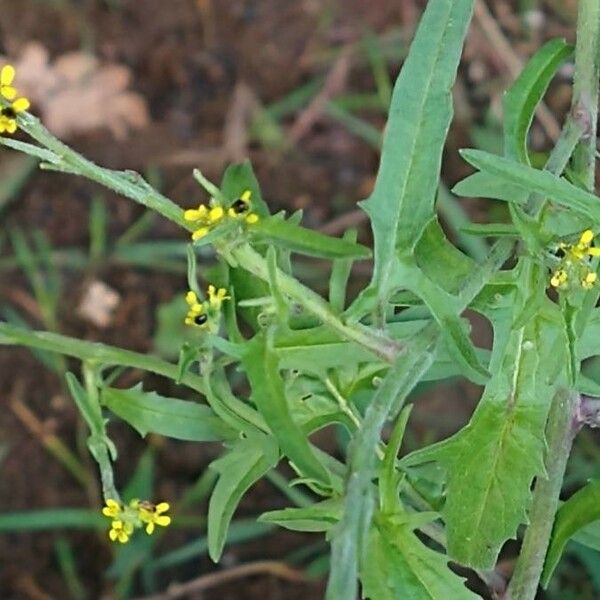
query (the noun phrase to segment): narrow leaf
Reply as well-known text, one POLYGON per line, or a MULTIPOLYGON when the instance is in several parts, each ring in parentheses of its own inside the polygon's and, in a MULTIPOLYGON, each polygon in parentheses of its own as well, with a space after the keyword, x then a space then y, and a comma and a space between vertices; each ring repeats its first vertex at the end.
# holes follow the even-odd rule
POLYGON ((364 246, 345 239, 332 237, 278 218, 269 218, 260 221, 252 226, 252 230, 260 239, 264 239, 294 252, 305 255, 328 259, 347 258, 361 259, 369 258, 371 254, 370 250, 364 246))
POLYGON ((240 440, 228 453, 211 464, 211 468, 217 471, 220 476, 209 501, 208 520, 208 546, 209 554, 213 561, 217 562, 220 558, 227 536, 228 528, 235 510, 246 491, 267 472, 278 463, 278 450, 272 439, 265 436, 256 435, 251 438, 240 440))
POLYGON ((236 432, 219 419, 209 407, 186 401, 161 396, 154 392, 144 392, 140 386, 129 389, 106 388, 102 392, 102 401, 109 409, 132 426, 143 436, 150 432, 159 434, 176 439, 194 441, 219 441, 235 438, 236 432))
POLYGON ((277 439, 283 452, 303 476, 314 480, 326 486, 330 486, 330 477, 328 472, 319 460, 301 428, 294 420, 286 397, 284 383, 279 371, 278 359, 272 347, 271 342, 267 342, 264 335, 257 335, 252 341, 247 344, 247 349, 242 359, 252 390, 252 398, 266 422, 277 439))
POLYGON ((379 306, 384 305, 392 289, 398 282, 395 276, 396 250, 409 251, 416 241, 421 230, 434 214, 434 203, 437 192, 443 144, 452 118, 451 88, 453 84, 465 34, 472 12, 472 0, 437 0, 428 3, 409 53, 394 87, 387 126, 384 137, 381 161, 373 194, 361 205, 370 217, 375 240, 375 266, 370 288, 376 292, 379 306))
POLYGON ((546 91, 559 66, 570 56, 572 49, 563 39, 554 39, 543 45, 527 63, 517 79, 506 92, 503 99, 504 117, 504 152, 507 157, 529 164, 529 159, 527 149, 527 137, 536 108, 546 91))
POLYGON ((592 522, 600 520, 600 480, 593 480, 568 499, 561 507, 556 516, 550 544, 546 557, 542 578, 542 586, 546 588, 569 540, 579 531, 592 522))

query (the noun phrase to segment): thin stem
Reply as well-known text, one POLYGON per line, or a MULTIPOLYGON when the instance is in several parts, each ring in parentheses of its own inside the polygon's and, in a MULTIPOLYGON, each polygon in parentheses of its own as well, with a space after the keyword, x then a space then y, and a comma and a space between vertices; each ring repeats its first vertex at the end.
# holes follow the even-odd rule
MULTIPOLYGON (((530 524, 527 529, 519 557, 506 596, 506 600, 534 600, 552 530, 567 462, 574 438, 581 424, 578 420, 579 409, 577 393, 558 391, 551 408, 546 431, 547 439, 546 469, 548 478, 538 478, 535 485, 532 506, 529 516, 530 524)), ((575 178, 583 183, 588 190, 593 191, 595 186, 596 125, 598 109, 598 80, 600 72, 600 0, 581 0, 579 4, 573 97, 571 113, 573 139, 581 129, 581 136, 572 157, 572 166, 575 178)), ((583 321, 592 309, 588 307, 583 316, 583 321)))
POLYGON ((594 191, 596 142, 598 103, 598 83, 600 72, 599 54, 600 46, 600 0, 580 0, 579 7, 577 29, 575 68, 572 111, 573 119, 582 126, 583 132, 581 139, 573 154, 573 166, 576 174, 590 191, 594 191))
MULTIPOLYGON (((115 171, 98 166, 70 148, 52 135, 37 118, 27 113, 21 113, 18 118, 19 127, 28 134, 47 150, 41 150, 29 144, 19 146, 19 150, 43 157, 48 168, 64 171, 85 177, 101 184, 147 207, 187 230, 191 231, 194 226, 184 220, 182 209, 172 201, 155 190, 137 173, 132 171, 115 171)), ((346 338, 366 347, 388 362, 392 363, 400 350, 400 345, 380 332, 358 324, 346 325, 321 297, 295 279, 283 273, 278 272, 278 279, 282 291, 346 338)), ((241 266, 264 280, 269 281, 267 264, 263 257, 252 249, 247 243, 229 252, 241 266)), ((193 173, 202 185, 208 185, 215 195, 220 195, 220 191, 204 178, 198 170, 193 173)))
MULTIPOLYGON (((309 312, 316 316, 324 323, 340 333, 346 339, 354 341, 370 350, 376 355, 388 362, 393 363, 401 348, 399 343, 383 334, 359 324, 345 324, 332 310, 328 303, 319 295, 290 276, 278 270, 277 275, 278 283, 281 291, 300 304, 309 312)), ((242 244, 228 251, 233 259, 245 269, 265 281, 269 281, 268 265, 265 259, 248 244, 242 244)))
POLYGON ((577 410, 578 394, 565 390, 560 390, 554 398, 550 411, 546 433, 547 451, 545 462, 547 477, 539 477, 535 484, 532 507, 529 515, 530 524, 526 532, 520 554, 506 595, 505 600, 534 600, 541 575, 556 513, 559 503, 559 497, 566 467, 573 441, 579 427, 575 417, 577 410))

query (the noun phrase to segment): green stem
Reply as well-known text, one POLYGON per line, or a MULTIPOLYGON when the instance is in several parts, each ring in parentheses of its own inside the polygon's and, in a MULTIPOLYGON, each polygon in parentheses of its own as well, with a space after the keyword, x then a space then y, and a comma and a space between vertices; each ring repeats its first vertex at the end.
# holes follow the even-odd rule
MULTIPOLYGON (((46 168, 57 170, 83 176, 136 201, 189 231, 194 227, 183 219, 183 210, 172 201, 155 190, 137 173, 132 171, 115 171, 98 166, 70 148, 52 135, 37 118, 27 113, 21 113, 18 118, 19 127, 50 152, 45 163, 46 168)), ((345 338, 363 345, 388 362, 393 362, 400 349, 400 344, 376 331, 357 324, 351 326, 343 323, 320 296, 293 278, 283 273, 278 273, 278 278, 282 290, 329 326, 341 333, 345 338)), ((232 256, 246 269, 268 282, 269 278, 266 261, 246 243, 231 252, 232 256)), ((21 144, 18 148, 22 151, 32 153, 35 147, 21 144)), ((196 170, 195 177, 203 177, 196 170)), ((14 146, 13 140, 9 143, 14 146)), ((215 194, 219 191, 215 188, 215 194)))
MULTIPOLYGON (((91 360, 103 365, 120 365, 133 368, 137 368, 164 376, 177 382, 179 371, 178 366, 167 362, 155 357, 99 343, 89 342, 53 333, 32 331, 0 322, 0 345, 21 345, 32 348, 54 352, 82 360, 91 360)), ((194 390, 204 394, 205 387, 201 377, 188 372, 181 378, 181 383, 194 390)))
MULTIPOLYGON (((519 557, 506 596, 506 600, 534 600, 539 582, 557 508, 566 466, 576 432, 574 424, 574 414, 577 397, 573 392, 559 391, 554 400, 549 415, 546 432, 547 440, 546 468, 547 478, 538 478, 535 485, 532 506, 529 516, 530 523, 527 529, 519 557)), ((581 0, 579 4, 573 96, 571 118, 568 123, 572 140, 581 130, 581 136, 572 156, 572 166, 575 178, 583 183, 588 190, 593 191, 595 186, 596 125, 598 109, 598 80, 600 73, 600 0, 581 0)), ((591 309, 595 304, 597 296, 589 294, 588 309, 584 309, 580 319, 585 323, 591 309)), ((564 146, 567 151, 569 143, 567 139, 564 146)))
POLYGON ((559 497, 567 463, 577 428, 574 417, 578 398, 578 394, 565 390, 560 390, 554 398, 550 411, 546 433, 547 439, 547 452, 545 462, 547 478, 539 477, 535 483, 533 502, 529 516, 530 524, 526 532, 520 554, 506 595, 505 600, 534 600, 541 575, 556 513, 559 503, 559 497))
MULTIPOLYGON (((388 362, 393 362, 401 349, 400 343, 376 331, 358 324, 349 325, 342 322, 338 316, 332 310, 328 303, 319 295, 299 282, 294 278, 278 270, 277 275, 278 284, 281 291, 300 304, 308 311, 317 317, 324 323, 340 333, 346 339, 354 341, 370 350, 376 355, 388 362)), ((248 271, 263 280, 269 282, 269 275, 267 261, 248 244, 243 244, 229 251, 235 261, 248 271)))
POLYGON ((598 82, 600 74, 599 52, 600 48, 600 0, 580 0, 578 13, 575 67, 573 93, 572 114, 575 121, 582 125, 583 132, 582 136, 573 156, 573 166, 576 174, 590 192, 594 190, 597 117, 598 109, 598 82))

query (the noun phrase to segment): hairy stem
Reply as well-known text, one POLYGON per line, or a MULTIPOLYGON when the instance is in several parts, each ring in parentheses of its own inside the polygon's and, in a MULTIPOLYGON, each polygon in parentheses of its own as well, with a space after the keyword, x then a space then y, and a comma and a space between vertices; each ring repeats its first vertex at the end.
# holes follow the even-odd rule
MULTIPOLYGON (((539 583, 557 509, 565 471, 573 440, 580 425, 577 421, 578 407, 578 397, 575 392, 558 391, 551 408, 547 426, 547 447, 546 462, 547 478, 538 478, 535 485, 532 506, 529 516, 530 520, 513 576, 506 595, 506 600, 534 600, 539 583)), ((573 97, 571 113, 572 126, 575 136, 577 128, 581 130, 581 136, 572 156, 573 173, 577 180, 591 192, 595 189, 596 124, 598 111, 598 81, 600 73, 600 0, 581 0, 579 4, 573 97)), ((584 324, 597 298, 597 294, 589 294, 578 319, 584 324)))
POLYGON ((573 119, 582 126, 583 134, 573 156, 573 167, 580 180, 590 192, 594 190, 595 176, 595 162, 598 104, 598 82, 600 74, 599 52, 600 48, 600 0, 580 0, 579 5, 579 12, 578 16, 574 83, 573 92, 572 113, 573 119))
POLYGON ((571 447, 579 426, 575 418, 578 400, 578 394, 562 389, 555 395, 550 412, 546 431, 548 448, 545 462, 547 478, 539 477, 536 482, 532 507, 529 514, 530 524, 526 532, 520 554, 506 595, 505 600, 534 600, 542 571, 556 512, 558 508, 560 491, 571 447))

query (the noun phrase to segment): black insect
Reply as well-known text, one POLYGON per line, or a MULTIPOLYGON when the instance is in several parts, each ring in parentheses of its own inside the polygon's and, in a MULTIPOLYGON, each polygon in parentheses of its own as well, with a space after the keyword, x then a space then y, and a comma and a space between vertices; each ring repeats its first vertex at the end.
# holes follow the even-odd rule
POLYGON ((200 314, 196 316, 195 316, 193 320, 196 325, 202 325, 206 323, 209 317, 205 314, 200 314))
POLYGON ((249 206, 248 202, 244 201, 243 199, 239 198, 232 203, 231 207, 236 214, 242 214, 248 211, 249 210, 249 206))
POLYGON ((11 119, 15 119, 17 115, 16 114, 15 110, 11 107, 5 107, 1 109, 0 114, 3 116, 11 119))

